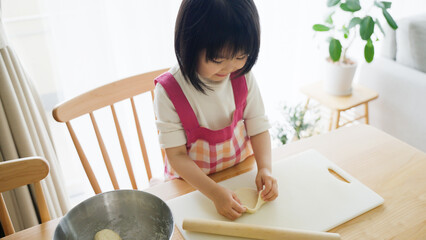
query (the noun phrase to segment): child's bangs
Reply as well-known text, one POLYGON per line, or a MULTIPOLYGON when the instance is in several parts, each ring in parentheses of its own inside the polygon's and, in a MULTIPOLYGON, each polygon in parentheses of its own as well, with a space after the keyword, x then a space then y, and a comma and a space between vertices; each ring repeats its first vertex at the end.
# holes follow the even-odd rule
POLYGON ((237 57, 242 54, 251 55, 255 54, 259 46, 252 40, 257 38, 257 36, 250 36, 249 32, 245 31, 241 31, 241 28, 240 31, 231 33, 227 36, 220 36, 224 34, 218 34, 212 35, 205 39, 207 43, 205 47, 206 51, 206 58, 209 60, 220 58, 225 58, 229 59, 237 57))

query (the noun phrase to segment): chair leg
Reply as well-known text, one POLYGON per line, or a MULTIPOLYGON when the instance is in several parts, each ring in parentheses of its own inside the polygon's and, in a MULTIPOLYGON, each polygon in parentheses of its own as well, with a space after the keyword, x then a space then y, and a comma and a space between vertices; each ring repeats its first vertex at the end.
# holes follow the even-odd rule
POLYGON ((330 114, 329 127, 329 131, 331 131, 332 130, 334 117, 332 116, 336 113, 335 112, 331 110, 330 114))
POLYGON ((14 228, 10 219, 9 213, 8 213, 4 199, 2 194, 0 192, 0 221, 2 225, 5 235, 7 236, 12 234, 16 232, 15 231, 14 228))
POLYGON ((337 110, 336 123, 335 122, 336 126, 335 124, 335 129, 338 129, 340 125, 339 126, 340 118, 340 110, 337 110))
POLYGON ((365 105, 365 123, 368 124, 369 124, 369 112, 368 114, 369 111, 368 106, 368 102, 367 102, 363 105, 365 105))

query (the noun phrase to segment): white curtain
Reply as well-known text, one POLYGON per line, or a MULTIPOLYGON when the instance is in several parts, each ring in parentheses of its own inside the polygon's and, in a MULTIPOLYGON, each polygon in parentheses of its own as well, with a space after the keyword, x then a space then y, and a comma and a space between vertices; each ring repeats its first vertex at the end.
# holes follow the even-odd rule
MULTIPOLYGON (((50 214, 53 219, 63 215, 68 209, 68 197, 65 191, 61 171, 56 156, 55 150, 52 144, 52 136, 49 130, 45 114, 36 91, 33 87, 30 79, 27 75, 14 51, 9 45, 3 29, 3 25, 0 17, 0 151, 0 161, 4 161, 26 157, 35 156, 42 156, 46 158, 50 165, 50 173, 46 179, 42 181, 43 190, 47 201, 50 214)), ((29 188, 25 186, 12 191, 5 193, 5 200, 9 210, 16 231, 39 224, 29 188)))

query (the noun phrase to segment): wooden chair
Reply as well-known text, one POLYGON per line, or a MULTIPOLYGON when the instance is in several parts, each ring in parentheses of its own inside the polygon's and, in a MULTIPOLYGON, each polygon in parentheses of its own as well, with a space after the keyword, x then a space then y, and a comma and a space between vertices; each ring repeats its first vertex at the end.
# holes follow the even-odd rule
POLYGON ((143 93, 150 92, 153 100, 154 96, 153 90, 155 86, 154 79, 169 69, 163 69, 145 73, 120 80, 107 84, 85 93, 58 105, 53 110, 53 116, 56 121, 61 122, 65 122, 86 174, 95 193, 98 194, 102 192, 100 188, 97 180, 72 126, 70 121, 84 115, 89 114, 95 134, 111 181, 114 189, 120 189, 118 182, 98 126, 93 112, 105 107, 109 107, 112 113, 113 118, 123 157, 133 189, 138 189, 136 183, 135 177, 127 149, 114 105, 116 103, 130 98, 132 109, 140 146, 148 179, 151 180, 152 175, 146 148, 135 104, 134 97, 143 93))
POLYGON ((6 161, 0 163, 0 220, 6 236, 15 233, 2 193, 16 188, 22 186, 30 184, 34 184, 38 210, 39 210, 42 223, 49 221, 51 219, 40 182, 43 179, 49 174, 49 165, 46 160, 40 157, 29 157, 15 160, 6 161))

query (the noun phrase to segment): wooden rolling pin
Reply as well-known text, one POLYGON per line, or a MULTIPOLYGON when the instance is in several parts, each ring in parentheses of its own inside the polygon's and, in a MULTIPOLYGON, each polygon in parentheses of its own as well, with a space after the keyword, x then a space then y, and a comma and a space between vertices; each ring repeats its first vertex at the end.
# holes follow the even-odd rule
POLYGON ((184 219, 182 227, 184 230, 198 232, 221 235, 257 239, 262 239, 273 240, 277 239, 284 240, 282 239, 289 240, 341 240, 340 235, 336 233, 318 232, 314 231, 290 229, 288 228, 268 227, 255 225, 221 221, 198 219, 184 219))

